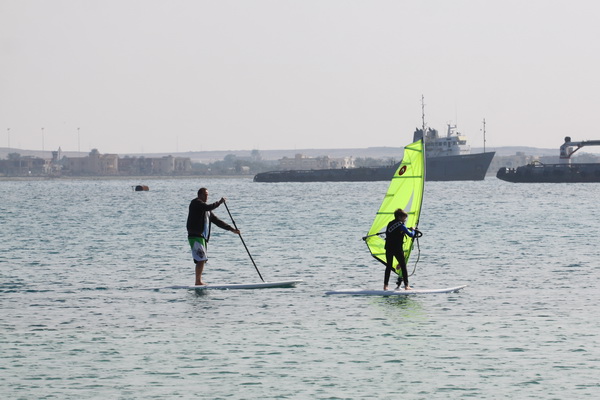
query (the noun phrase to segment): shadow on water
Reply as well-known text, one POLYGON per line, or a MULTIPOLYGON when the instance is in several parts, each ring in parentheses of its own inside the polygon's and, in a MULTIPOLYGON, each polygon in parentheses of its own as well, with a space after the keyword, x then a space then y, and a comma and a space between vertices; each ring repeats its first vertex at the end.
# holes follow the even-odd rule
POLYGON ((412 296, 389 296, 378 299, 373 299, 372 303, 385 314, 386 318, 393 320, 403 321, 410 320, 421 320, 426 317, 426 313, 420 300, 412 296))
POLYGON ((190 291, 194 297, 200 298, 204 298, 208 297, 208 290, 204 289, 192 289, 194 290, 190 290, 190 291))

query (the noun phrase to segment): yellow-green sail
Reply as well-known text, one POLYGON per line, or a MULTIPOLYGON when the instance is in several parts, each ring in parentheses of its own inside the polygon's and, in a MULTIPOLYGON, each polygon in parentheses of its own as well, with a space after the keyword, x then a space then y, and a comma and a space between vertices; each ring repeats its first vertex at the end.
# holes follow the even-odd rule
MULTIPOLYGON (((383 201, 365 240, 372 255, 381 262, 385 264, 386 262, 384 233, 389 222, 394 219, 394 211, 399 208, 403 209, 408 215, 406 227, 417 227, 420 215, 423 196, 425 173, 425 160, 423 140, 422 139, 405 147, 402 162, 395 172, 383 201)), ((413 245, 413 238, 405 237, 403 248, 407 265, 413 245)), ((396 270, 398 262, 395 258, 393 268, 397 274, 401 274, 400 269, 396 270)))

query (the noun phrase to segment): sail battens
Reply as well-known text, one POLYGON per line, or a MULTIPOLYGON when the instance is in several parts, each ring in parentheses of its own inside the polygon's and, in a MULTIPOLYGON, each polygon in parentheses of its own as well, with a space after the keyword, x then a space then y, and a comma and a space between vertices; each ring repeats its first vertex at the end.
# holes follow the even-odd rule
POLYGON ((424 177, 422 176, 394 176, 393 175, 392 180, 401 179, 421 179, 424 177))
MULTIPOLYGON (((391 180, 390 184, 365 240, 373 257, 385 264, 385 239, 379 234, 386 229, 387 225, 394 217, 394 211, 399 208, 403 209, 408 215, 406 226, 411 227, 418 227, 423 195, 425 169, 424 142, 420 140, 405 147, 403 159, 391 180)), ((408 237, 404 244, 404 252, 407 263, 413 246, 413 240, 408 237)), ((397 263, 394 259, 394 271, 397 263)))
MULTIPOLYGON (((389 212, 379 212, 375 214, 377 215, 389 215, 393 216, 394 214, 395 213, 391 211, 389 212)), ((410 215, 414 215, 414 212, 409 212, 407 213, 410 217, 410 215)))

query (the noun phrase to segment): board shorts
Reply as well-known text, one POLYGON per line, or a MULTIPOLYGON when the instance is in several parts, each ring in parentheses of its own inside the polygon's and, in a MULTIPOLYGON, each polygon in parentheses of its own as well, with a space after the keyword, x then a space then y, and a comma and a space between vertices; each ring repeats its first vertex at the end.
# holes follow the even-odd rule
POLYGON ((207 245, 206 240, 202 237, 188 237, 188 239, 191 249, 194 262, 198 262, 207 261, 207 245))

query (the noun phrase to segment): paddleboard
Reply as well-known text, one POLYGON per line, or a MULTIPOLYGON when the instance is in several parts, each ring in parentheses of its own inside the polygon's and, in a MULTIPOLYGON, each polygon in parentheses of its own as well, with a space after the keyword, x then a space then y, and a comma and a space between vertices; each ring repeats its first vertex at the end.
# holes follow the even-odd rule
POLYGON ((405 290, 401 289, 395 290, 373 290, 351 289, 345 289, 325 292, 326 295, 337 295, 341 294, 346 295, 369 296, 405 296, 425 294, 448 293, 453 292, 457 292, 468 285, 463 285, 457 287, 434 289, 419 289, 405 290))
POLYGON ((196 286, 179 285, 156 288, 151 288, 155 290, 164 289, 177 289, 200 290, 223 290, 246 289, 282 288, 287 288, 296 286, 299 283, 304 282, 301 280, 294 280, 290 281, 268 282, 240 284, 211 284, 196 286))

